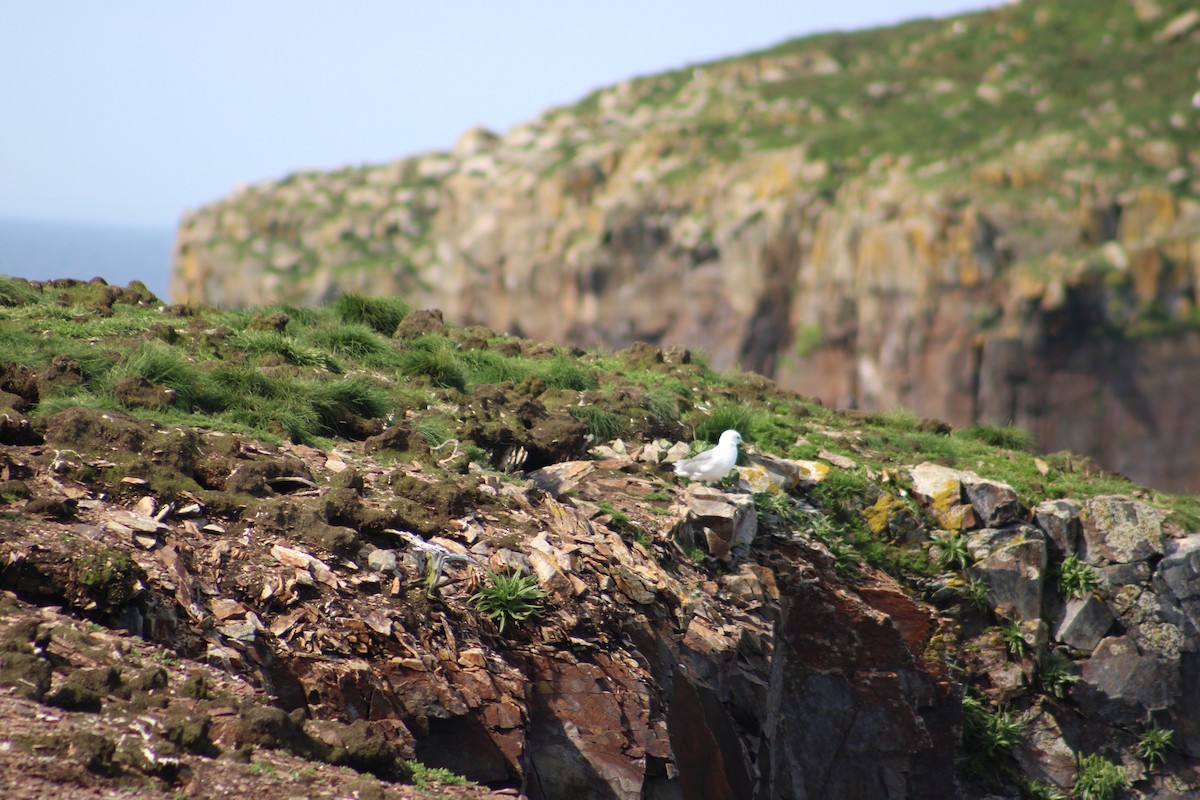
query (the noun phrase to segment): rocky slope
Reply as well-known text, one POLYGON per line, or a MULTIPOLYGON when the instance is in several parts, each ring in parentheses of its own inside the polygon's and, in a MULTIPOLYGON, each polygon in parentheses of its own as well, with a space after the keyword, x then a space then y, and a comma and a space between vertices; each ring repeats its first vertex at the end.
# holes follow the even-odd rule
POLYGON ((445 328, 433 313, 384 314, 391 306, 347 299, 334 308, 220 312, 159 304, 141 286, 1 281, 0 440, 0 781, 6 797, 36 797, 81 786, 93 796, 196 796, 642 798, 1060 797, 1181 797, 1199 791, 1200 719, 1193 692, 1200 639, 1200 512, 1195 500, 1148 492, 1070 456, 1035 458, 1012 429, 958 430, 914 415, 834 412, 751 374, 715 374, 684 351, 636 347, 610 357, 573 353, 476 328, 445 328), (688 452, 689 429, 707 438, 732 425, 747 437, 743 466, 721 487, 676 480, 667 465, 688 452), (524 604, 486 605, 504 575, 537 587, 524 604), (321 434, 301 426, 309 402, 321 434))
POLYGON ((877 410, 902 406, 961 425, 978 422, 1023 424, 1045 450, 1072 449, 1152 485, 1175 490, 1200 489, 1200 429, 1182 388, 1198 374, 1200 257, 1200 125, 1193 96, 1200 88, 1200 18, 1188 0, 1027 1, 980 14, 871 31, 808 37, 759 53, 623 83, 498 135, 480 129, 465 133, 452 150, 328 173, 300 173, 240 189, 227 199, 185 215, 180 226, 171 281, 175 299, 228 305, 325 302, 344 291, 399 295, 444 310, 450 320, 556 341, 621 348, 635 341, 703 348, 720 368, 742 365, 837 406, 877 410))

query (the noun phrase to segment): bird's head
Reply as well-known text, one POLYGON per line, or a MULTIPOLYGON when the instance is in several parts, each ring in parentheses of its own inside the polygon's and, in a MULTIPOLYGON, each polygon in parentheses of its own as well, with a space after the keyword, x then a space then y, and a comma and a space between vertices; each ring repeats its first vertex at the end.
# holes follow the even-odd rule
POLYGON ((719 444, 724 445, 733 445, 735 446, 743 442, 740 434, 735 430, 730 429, 723 432, 719 439, 719 444))

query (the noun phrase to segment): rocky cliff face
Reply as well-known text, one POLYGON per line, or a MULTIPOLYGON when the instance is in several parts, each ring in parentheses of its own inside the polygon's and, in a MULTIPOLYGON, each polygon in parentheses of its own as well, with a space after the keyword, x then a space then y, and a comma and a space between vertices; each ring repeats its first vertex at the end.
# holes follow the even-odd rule
POLYGON ((1186 797, 1199 793, 1200 502, 1140 488, 1073 456, 1036 457, 914 415, 832 411, 751 373, 716 374, 677 350, 639 346, 603 357, 438 322, 436 314, 358 298, 324 309, 228 312, 160 304, 140 286, 0 281, 0 316, 8 348, 0 369, 0 791, 7 797, 59 796, 80 787, 97 797, 121 797, 132 783, 143 797, 488 797, 633 799, 1062 796, 1186 797), (746 434, 741 463, 722 485, 687 484, 669 466, 690 453, 689 429, 708 437, 733 425, 746 434))
POLYGON ((228 199, 184 216, 175 250, 172 290, 177 300, 220 304, 325 302, 343 292, 395 294, 444 309, 449 319, 564 342, 622 347, 636 341, 702 347, 719 367, 739 365, 837 405, 877 410, 902 405, 953 423, 1015 423, 1031 429, 1043 450, 1073 449, 1156 487, 1200 489, 1200 424, 1190 412, 1185 387, 1197 374, 1200 267, 1200 124, 1192 101, 1200 59, 1200 24, 1188 2, 1082 4, 1041 0, 962 18, 801 40, 758 54, 622 84, 499 135, 468 131, 452 150, 332 173, 303 173, 241 189, 228 199))

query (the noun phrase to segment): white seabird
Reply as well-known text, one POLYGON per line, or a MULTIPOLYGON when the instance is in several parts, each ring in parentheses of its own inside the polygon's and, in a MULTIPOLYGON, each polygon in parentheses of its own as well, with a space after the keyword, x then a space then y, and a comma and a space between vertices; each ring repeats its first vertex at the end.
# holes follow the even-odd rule
POLYGON ((698 481, 717 481, 725 477, 736 464, 738 453, 738 446, 742 441, 741 435, 734 429, 723 431, 716 446, 691 458, 681 460, 674 463, 674 470, 676 474, 698 481))

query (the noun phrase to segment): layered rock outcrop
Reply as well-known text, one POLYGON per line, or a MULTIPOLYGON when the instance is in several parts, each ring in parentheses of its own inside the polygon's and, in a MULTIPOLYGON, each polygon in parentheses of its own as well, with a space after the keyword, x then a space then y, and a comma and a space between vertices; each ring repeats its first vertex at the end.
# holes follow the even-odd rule
POLYGON ((469 130, 451 150, 331 173, 300 173, 253 186, 183 217, 174 259, 172 293, 178 301, 222 304, 324 302, 343 292, 398 294, 445 310, 449 319, 557 341, 622 347, 636 340, 703 348, 716 366, 750 368, 833 404, 874 410, 902 406, 961 425, 973 422, 1024 425, 1044 451, 1072 449, 1150 485, 1179 490, 1200 488, 1200 428, 1187 389, 1200 373, 1200 177, 1200 123, 1190 102, 1200 48, 1184 2, 1078 4, 1041 0, 964 18, 906 26, 891 32, 804 39, 763 53, 622 84, 499 135, 469 130), (1090 94, 1072 82, 1076 64, 1119 62, 1122 72, 1089 76, 1090 94), (1058 59, 1066 41, 1074 61, 1058 59))

